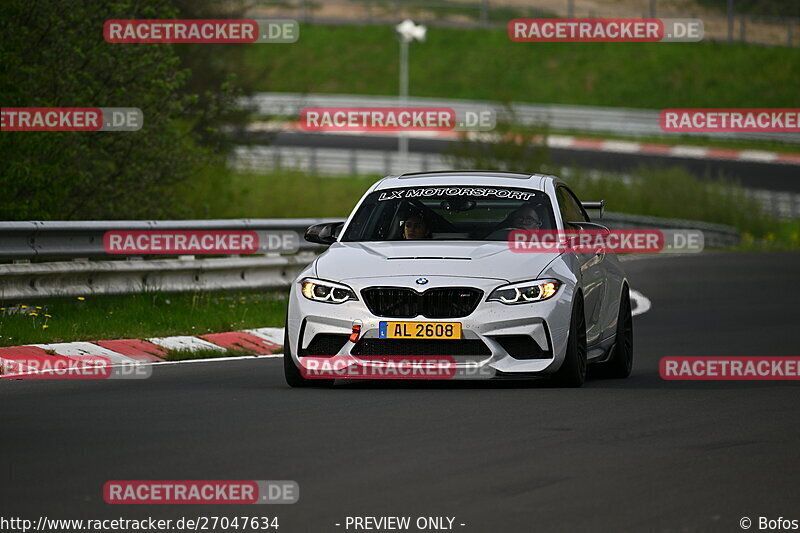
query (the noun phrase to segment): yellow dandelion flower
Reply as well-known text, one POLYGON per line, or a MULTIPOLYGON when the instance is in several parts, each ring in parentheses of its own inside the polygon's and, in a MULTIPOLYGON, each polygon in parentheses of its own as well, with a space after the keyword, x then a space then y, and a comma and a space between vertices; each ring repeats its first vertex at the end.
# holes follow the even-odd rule
POLYGON ((38 310, 40 310, 43 308, 40 306, 36 306, 37 311, 38 310))
POLYGON ((85 297, 80 296, 76 298, 78 299, 76 300, 83 301, 85 300, 85 297))
POLYGON ((44 317, 48 318, 52 318, 52 316, 48 314, 44 314, 44 317))
POLYGON ((46 329, 50 327, 49 326, 45 324, 45 325, 42 326, 42 329, 46 329))
POLYGON ((21 309, 25 309, 28 307, 25 305, 21 305, 21 307, 20 305, 21 309))
POLYGON ((35 317, 39 315, 35 312, 33 312, 28 315, 30 316, 32 316, 35 317))

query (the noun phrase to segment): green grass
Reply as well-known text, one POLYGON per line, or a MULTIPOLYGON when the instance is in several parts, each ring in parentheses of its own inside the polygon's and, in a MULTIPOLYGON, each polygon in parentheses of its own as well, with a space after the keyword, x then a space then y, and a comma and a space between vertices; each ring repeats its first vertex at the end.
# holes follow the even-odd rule
POLYGON ((606 199, 606 209, 610 211, 649 216, 695 220, 731 225, 743 232, 748 231, 755 235, 765 235, 775 222, 761 214, 757 203, 746 196, 744 189, 734 184, 717 181, 700 181, 681 168, 653 169, 643 167, 630 173, 633 177, 628 182, 612 173, 603 173, 601 179, 595 179, 579 171, 567 180, 580 199, 606 199))
POLYGON ((181 187, 177 197, 183 198, 189 211, 188 218, 204 219, 209 218, 262 218, 343 217, 349 213, 366 190, 382 176, 366 177, 350 177, 343 179, 313 176, 296 171, 286 171, 269 174, 238 174, 221 167, 214 167, 209 169, 191 183, 181 187))
MULTIPOLYGON (((476 3, 466 6, 463 2, 439 0, 435 6, 422 7, 411 5, 404 1, 387 3, 383 0, 368 0, 360 3, 364 6, 372 6, 372 15, 391 16, 396 14, 396 4, 400 7, 403 14, 415 18, 428 19, 432 17, 438 19, 464 18, 477 22, 481 16, 481 10, 476 3)), ((498 22, 505 23, 512 19, 526 17, 549 18, 558 16, 551 12, 533 7, 527 8, 522 7, 490 6, 487 19, 491 22, 498 22)))
MULTIPOLYGON (((410 91, 415 96, 629 107, 655 109, 675 107, 796 107, 798 103, 797 85, 800 78, 800 49, 713 43, 512 43, 504 30, 430 28, 426 42, 412 44, 410 56, 410 91)), ((296 44, 281 46, 252 46, 245 49, 240 79, 251 90, 395 95, 397 90, 399 48, 391 26, 328 26, 302 25, 300 39, 296 44)))
POLYGON ((252 291, 248 292, 164 293, 145 293, 115 296, 88 296, 81 300, 77 298, 53 298, 42 302, 0 303, 0 346, 11 346, 24 344, 167 336, 172 335, 197 335, 262 327, 283 327, 286 310, 286 291, 252 291))

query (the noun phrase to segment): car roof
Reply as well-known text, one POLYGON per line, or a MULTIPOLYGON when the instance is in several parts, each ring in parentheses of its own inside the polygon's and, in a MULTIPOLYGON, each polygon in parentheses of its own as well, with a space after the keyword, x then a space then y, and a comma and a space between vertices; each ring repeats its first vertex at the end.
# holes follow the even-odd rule
POLYGON ((373 190, 383 190, 392 188, 409 187, 424 185, 429 186, 452 185, 499 186, 543 190, 546 180, 558 180, 550 175, 496 171, 456 170, 437 171, 410 173, 388 176, 376 183, 373 190))

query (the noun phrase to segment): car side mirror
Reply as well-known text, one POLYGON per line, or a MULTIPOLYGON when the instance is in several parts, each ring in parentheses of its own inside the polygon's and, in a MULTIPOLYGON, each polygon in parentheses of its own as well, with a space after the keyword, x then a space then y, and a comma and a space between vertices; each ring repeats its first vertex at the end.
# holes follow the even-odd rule
POLYGON ((305 231, 304 239, 309 242, 325 245, 329 245, 337 241, 338 235, 342 228, 344 223, 342 222, 335 222, 333 223, 324 223, 311 226, 305 231))
POLYGON ((599 214, 598 219, 602 219, 604 214, 605 204, 604 200, 593 202, 581 202, 582 207, 586 210, 599 210, 599 214))

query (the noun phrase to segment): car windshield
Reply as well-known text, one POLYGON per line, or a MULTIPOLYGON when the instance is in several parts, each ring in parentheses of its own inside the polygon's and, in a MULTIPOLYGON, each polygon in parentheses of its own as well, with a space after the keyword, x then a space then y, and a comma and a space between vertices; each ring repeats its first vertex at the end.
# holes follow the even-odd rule
POLYGON ((459 186, 431 186, 389 189, 373 192, 367 197, 359 208, 341 240, 345 242, 427 240, 504 241, 512 229, 555 229, 555 222, 549 197, 543 192, 535 190, 499 187, 459 186))

